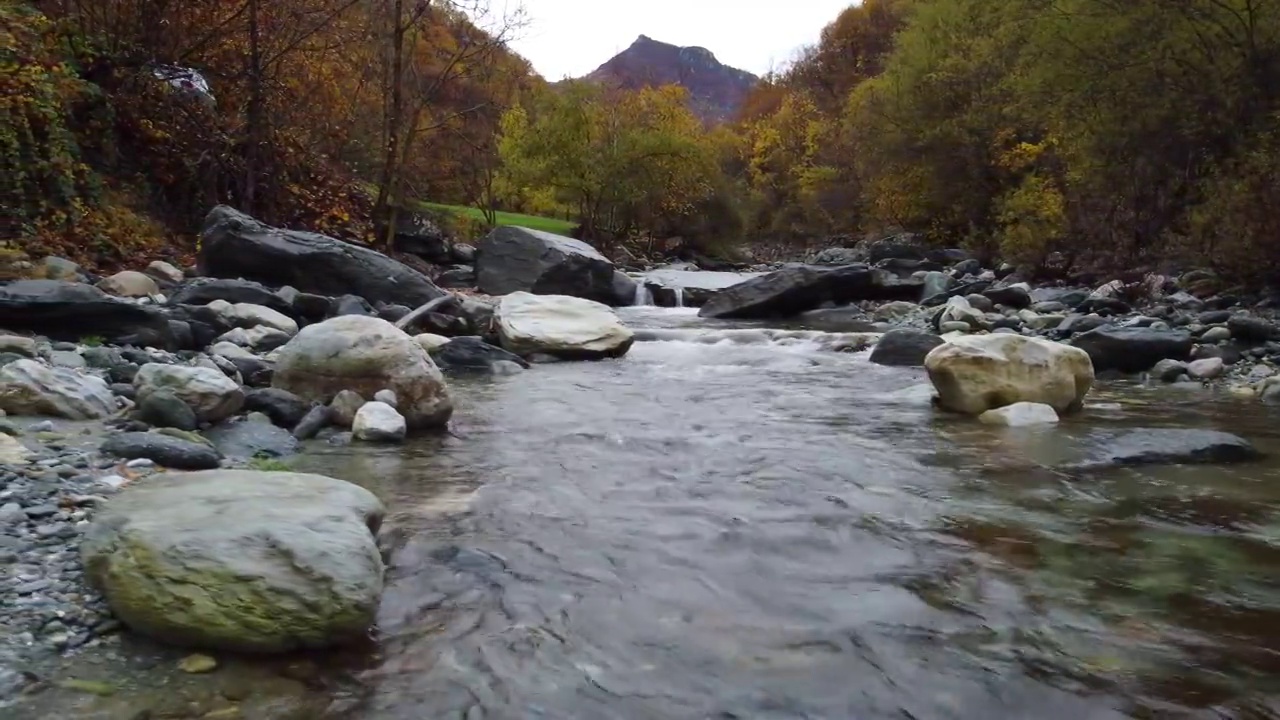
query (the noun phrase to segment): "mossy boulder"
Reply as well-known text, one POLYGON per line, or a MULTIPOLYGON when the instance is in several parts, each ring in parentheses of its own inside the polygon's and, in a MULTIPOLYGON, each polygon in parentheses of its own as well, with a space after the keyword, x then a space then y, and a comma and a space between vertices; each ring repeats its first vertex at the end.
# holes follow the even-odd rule
POLYGON ((87 531, 80 550, 90 582, 104 593, 113 611, 130 629, 162 641, 189 647, 261 653, 277 653, 342 644, 362 638, 373 623, 383 585, 383 563, 375 541, 385 509, 372 493, 344 481, 312 474, 215 469, 205 472, 162 474, 126 488, 101 510, 87 531))
POLYGON ((397 398, 397 409, 404 417, 410 430, 438 428, 446 425, 454 407, 442 373, 422 346, 402 330, 380 318, 357 315, 344 315, 308 326, 280 349, 272 381, 273 387, 288 391, 305 400, 327 404, 343 390, 354 391, 364 398, 373 398, 380 390, 391 390, 397 398))

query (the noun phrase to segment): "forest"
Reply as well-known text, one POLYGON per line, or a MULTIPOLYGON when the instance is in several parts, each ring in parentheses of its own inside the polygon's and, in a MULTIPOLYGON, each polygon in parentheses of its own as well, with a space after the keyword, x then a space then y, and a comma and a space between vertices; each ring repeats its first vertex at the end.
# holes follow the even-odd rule
POLYGON ((653 252, 788 259, 807 248, 903 231, 1042 274, 1085 268, 1114 271, 1156 266, 1208 267, 1243 283, 1267 283, 1280 267, 1280 183, 1280 0, 866 0, 845 10, 788 66, 762 80, 733 122, 709 126, 695 118, 678 86, 626 92, 579 82, 549 84, 507 46, 527 20, 456 0, 7 0, 0 11, 0 147, 10 253, 64 253, 99 265, 192 244, 205 210, 224 201, 271 222, 376 244, 387 242, 398 213, 420 201, 471 206, 482 220, 453 217, 458 234, 475 236, 501 211, 569 218, 581 236, 609 251, 625 245, 653 252), (209 84, 209 93, 175 92, 157 68, 196 68, 209 84))

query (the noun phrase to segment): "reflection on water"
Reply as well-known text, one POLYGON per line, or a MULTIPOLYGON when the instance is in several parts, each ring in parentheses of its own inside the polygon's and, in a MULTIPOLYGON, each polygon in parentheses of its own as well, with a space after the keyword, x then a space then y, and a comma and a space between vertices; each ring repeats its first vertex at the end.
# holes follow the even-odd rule
POLYGON ((392 508, 385 528, 391 561, 375 653, 355 666, 362 689, 351 701, 329 706, 327 716, 377 720, 433 718, 887 718, 944 719, 1263 718, 1280 716, 1280 542, 1278 465, 1270 462, 1234 467, 1141 468, 1080 475, 1054 470, 1101 427, 1204 427, 1240 433, 1267 450, 1277 434, 1265 407, 1211 394, 1116 384, 1098 389, 1085 413, 1049 430, 996 429, 933 413, 923 370, 872 366, 860 352, 839 352, 810 336, 730 333, 688 311, 625 309, 627 322, 653 331, 620 361, 544 365, 519 375, 454 384, 459 405, 451 435, 392 450, 321 445, 295 465, 364 483, 392 508))

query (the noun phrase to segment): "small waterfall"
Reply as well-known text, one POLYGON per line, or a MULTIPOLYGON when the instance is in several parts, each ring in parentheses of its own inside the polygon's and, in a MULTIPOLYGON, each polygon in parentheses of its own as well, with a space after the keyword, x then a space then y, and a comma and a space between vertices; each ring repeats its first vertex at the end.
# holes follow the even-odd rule
POLYGON ((683 287, 679 286, 672 287, 674 294, 674 307, 679 308, 683 308, 684 306, 683 287))
POLYGON ((633 306, 652 306, 654 303, 653 295, 642 279, 636 283, 636 288, 633 301, 633 306))

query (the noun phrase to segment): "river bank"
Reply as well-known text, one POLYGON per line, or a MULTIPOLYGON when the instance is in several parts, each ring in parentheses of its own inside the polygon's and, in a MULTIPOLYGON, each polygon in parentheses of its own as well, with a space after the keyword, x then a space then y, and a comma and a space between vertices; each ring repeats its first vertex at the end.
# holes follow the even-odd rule
MULTIPOLYGON (((1104 371, 1077 412, 1051 427, 999 428, 936 409, 923 362, 876 362, 889 331, 933 336, 1038 333, 1020 307, 967 311, 951 298, 937 305, 871 300, 779 318, 707 318, 697 308, 621 307, 604 337, 632 339, 623 352, 596 347, 592 363, 564 359, 564 345, 520 346, 517 357, 477 340, 423 338, 447 380, 451 409, 448 433, 414 433, 390 444, 355 438, 352 417, 294 436, 313 407, 269 390, 281 357, 260 324, 240 328, 242 354, 212 342, 197 350, 162 351, 58 340, 4 341, 29 361, 111 381, 122 411, 96 420, 10 420, 29 456, 5 466, 5 535, 21 571, 0 584, 0 615, 10 632, 3 678, 12 717, 191 717, 298 718, 535 717, 976 717, 1265 717, 1269 698, 1275 525, 1274 409, 1232 387, 1273 361, 1267 340, 1237 351, 1238 312, 1204 323, 1201 309, 1107 311, 1111 319, 1152 318, 1122 351, 1089 355, 1123 357, 1175 332, 1247 359, 1250 370, 1190 381, 1190 373, 1104 371), (386 506, 377 544, 387 565, 370 644, 253 660, 235 652, 201 649, 213 665, 187 662, 192 649, 160 647, 120 629, 77 565, 80 534, 119 486, 146 487, 154 462, 112 454, 123 452, 200 465, 215 450, 216 473, 239 467, 323 474, 362 486, 386 506), (215 369, 235 385, 185 403, 207 414, 236 392, 245 397, 238 411, 177 434, 138 417, 152 365, 215 369), (142 432, 161 445, 125 447, 110 438, 142 432)), ((236 293, 204 307, 253 297, 293 313, 315 300, 260 290, 252 282, 183 279, 165 293, 236 293)), ((444 331, 477 316, 475 296, 438 303, 416 315, 444 331)), ((354 301, 331 298, 326 307, 359 307, 354 301)))

